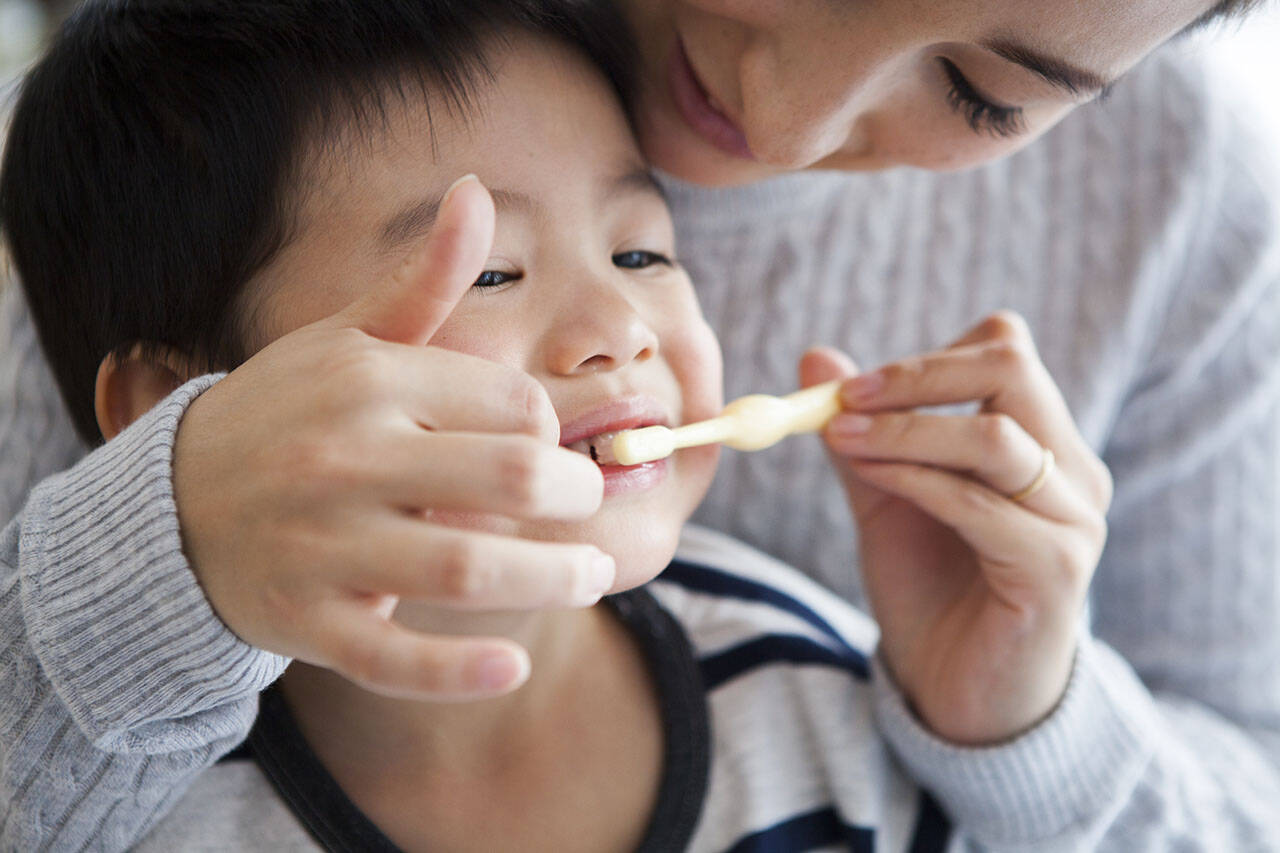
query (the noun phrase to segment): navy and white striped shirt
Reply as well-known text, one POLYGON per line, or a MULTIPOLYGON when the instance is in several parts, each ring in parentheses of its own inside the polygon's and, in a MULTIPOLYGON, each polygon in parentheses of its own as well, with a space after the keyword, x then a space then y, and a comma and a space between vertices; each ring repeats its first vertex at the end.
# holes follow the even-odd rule
MULTIPOLYGON (((654 677, 663 718, 665 751, 661 789, 641 851, 652 852, 764 853, 821 850, 941 850, 947 847, 951 827, 937 805, 908 779, 875 729, 869 657, 876 640, 876 627, 866 616, 790 568, 720 534, 689 526, 673 564, 650 585, 606 600, 640 645, 654 677)), ((395 851, 395 846, 350 802, 310 750, 276 690, 268 690, 247 746, 205 773, 140 849, 173 851, 185 849, 395 851)))

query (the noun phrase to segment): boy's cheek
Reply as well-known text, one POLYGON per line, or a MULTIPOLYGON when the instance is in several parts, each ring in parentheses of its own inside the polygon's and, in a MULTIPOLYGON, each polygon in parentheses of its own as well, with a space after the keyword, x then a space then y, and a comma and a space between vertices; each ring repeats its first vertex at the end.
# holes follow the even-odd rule
POLYGON ((668 359, 681 387, 684 406, 681 421, 685 424, 717 416, 723 407, 723 361, 717 338, 705 321, 691 326, 684 334, 668 340, 668 359))
POLYGON ((455 314, 446 321, 428 343, 428 345, 504 364, 510 364, 512 355, 499 341, 506 337, 491 325, 487 327, 455 314))

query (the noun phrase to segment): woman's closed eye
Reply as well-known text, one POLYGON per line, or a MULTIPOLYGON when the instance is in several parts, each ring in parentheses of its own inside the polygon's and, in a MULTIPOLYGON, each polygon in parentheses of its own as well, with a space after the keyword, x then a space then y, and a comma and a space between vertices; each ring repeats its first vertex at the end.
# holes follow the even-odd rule
POLYGON ((1022 108, 997 105, 981 95, 954 63, 940 56, 939 61, 949 82, 947 100, 951 107, 962 115, 974 131, 1002 137, 1008 137, 1020 134, 1026 129, 1022 108))
POLYGON ((631 250, 617 253, 612 256, 612 261, 618 268, 639 270, 658 265, 671 267, 675 264, 669 257, 656 252, 645 250, 631 250))

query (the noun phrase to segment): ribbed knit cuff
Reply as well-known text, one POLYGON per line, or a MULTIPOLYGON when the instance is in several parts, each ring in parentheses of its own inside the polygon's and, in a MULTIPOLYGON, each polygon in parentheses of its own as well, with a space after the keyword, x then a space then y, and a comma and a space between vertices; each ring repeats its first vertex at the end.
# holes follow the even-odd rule
POLYGON ((110 751, 190 749, 198 743, 162 743, 136 735, 150 722, 186 718, 257 694, 281 674, 289 660, 251 647, 234 635, 214 613, 183 555, 172 483, 172 452, 179 422, 189 404, 223 375, 202 376, 183 385, 131 426, 69 470, 44 481, 32 494, 23 515, 20 560, 22 603, 32 649, 78 725, 97 747, 110 751))
POLYGON ((1058 707, 1038 725, 1008 743, 981 748, 961 747, 939 739, 920 723, 878 656, 872 661, 876 711, 881 730, 918 785, 929 790, 964 834, 991 848, 1036 845, 1036 849, 1081 849, 1101 833, 1127 801, 1151 757, 1159 725, 1153 699, 1126 663, 1106 647, 1086 636, 1081 639, 1068 687, 1058 707))

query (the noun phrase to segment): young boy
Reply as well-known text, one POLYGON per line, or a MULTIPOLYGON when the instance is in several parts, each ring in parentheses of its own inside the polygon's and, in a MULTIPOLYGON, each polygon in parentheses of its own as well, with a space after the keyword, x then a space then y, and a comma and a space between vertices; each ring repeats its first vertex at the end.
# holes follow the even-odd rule
MULTIPOLYGON (((158 404, 202 360, 224 369, 293 330, 377 295, 366 282, 385 281, 432 220, 481 190, 465 173, 479 174, 498 204, 497 231, 489 264, 433 337, 434 344, 516 367, 543 383, 561 421, 561 444, 584 453, 600 435, 643 424, 690 422, 714 415, 721 405, 719 352, 674 253, 671 220, 631 136, 616 93, 587 53, 606 39, 589 24, 530 14, 530 3, 424 4, 169 2, 88 5, 54 46, 44 68, 62 65, 64 80, 111 79, 135 88, 136 111, 101 118, 100 137, 76 142, 84 160, 51 164, 91 185, 102 173, 98 153, 127 162, 156 138, 173 145, 172 163, 155 162, 156 183, 53 200, 62 210, 93 212, 90 238, 133 247, 71 288, 53 271, 22 266, 36 244, 56 239, 57 225, 20 215, 25 175, 14 160, 4 176, 6 226, 45 341, 84 335, 85 314, 138 314, 150 328, 131 357, 107 359, 92 401, 73 377, 96 374, 106 350, 99 340, 64 349, 59 380, 81 423, 93 416, 109 441, 158 404), (266 121, 253 93, 273 90, 294 112, 266 121), (228 221, 232 209, 242 229, 203 247, 201 226, 228 221), (200 253, 220 275, 181 275, 176 262, 200 253), (162 198, 199 199, 179 222, 157 202, 162 198), (224 159, 190 163, 211 139, 224 159), (245 99, 209 97, 233 84, 245 99)), ((945 820, 897 769, 872 727, 866 654, 875 640, 871 623, 797 575, 713 533, 686 530, 680 558, 672 560, 683 525, 710 483, 717 453, 705 447, 634 468, 603 468, 606 496, 600 511, 581 522, 531 522, 470 514, 447 523, 554 541, 590 542, 618 559, 613 597, 586 609, 475 615, 464 625, 409 593, 395 607, 395 622, 418 631, 477 631, 515 639, 530 651, 534 675, 519 692, 480 704, 430 705, 371 693, 323 668, 296 661, 266 695, 245 756, 200 769, 243 735, 253 697, 276 673, 262 671, 228 695, 192 699, 199 685, 158 684, 154 702, 88 775, 9 804, 7 836, 19 846, 126 846, 147 830, 137 849, 450 849, 641 850, 807 849, 820 846, 896 849, 946 838, 945 820), (108 787, 126 791, 95 817, 90 805, 108 787)), ((57 729, 33 731, 30 713, 5 717, 5 777, 9 791, 73 753, 92 750, 74 704, 49 693, 37 712, 57 729)), ((63 96, 46 70, 23 99, 57 111, 63 96)), ((19 680, 57 680, 28 659, 19 680)), ((199 631, 200 610, 174 614, 199 631)))

